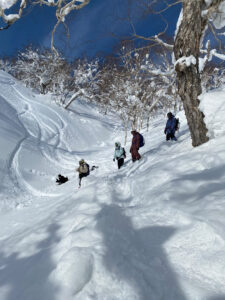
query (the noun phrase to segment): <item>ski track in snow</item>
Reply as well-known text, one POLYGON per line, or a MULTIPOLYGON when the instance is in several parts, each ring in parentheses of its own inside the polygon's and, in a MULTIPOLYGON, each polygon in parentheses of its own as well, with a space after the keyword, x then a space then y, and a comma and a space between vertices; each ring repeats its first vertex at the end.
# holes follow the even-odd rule
POLYGON ((123 141, 123 133, 120 126, 115 124, 109 119, 102 122, 100 129, 105 130, 101 137, 95 137, 95 128, 100 122, 97 115, 87 109, 82 112, 77 111, 82 107, 74 109, 79 129, 73 132, 76 136, 79 146, 73 140, 67 140, 70 134, 64 131, 70 127, 68 114, 52 108, 49 102, 45 103, 23 87, 7 75, 0 73, 0 85, 6 87, 2 91, 5 102, 9 95, 13 105, 18 111, 17 116, 24 128, 23 135, 19 137, 9 156, 7 167, 20 205, 1 215, 0 225, 0 274, 0 300, 89 300, 93 299, 100 300, 189 300, 225 300, 225 265, 224 261, 225 249, 225 226, 218 214, 213 215, 213 208, 223 212, 225 205, 224 189, 215 178, 225 181, 223 147, 215 149, 212 141, 207 152, 204 148, 192 149, 186 125, 182 126, 177 143, 164 141, 164 136, 159 137, 159 131, 163 132, 162 119, 153 120, 150 135, 146 134, 146 145, 140 150, 142 157, 140 161, 132 163, 127 145, 127 158, 124 166, 119 171, 112 162, 114 141, 118 138, 123 141), (82 156, 93 164, 98 163, 99 169, 93 171, 89 177, 83 179, 81 190, 77 189, 77 175, 73 173, 78 161, 82 156), (80 123, 83 118, 93 121, 93 141, 89 141, 89 148, 81 144, 86 127, 80 123), (61 186, 56 186, 53 177, 59 169, 71 179, 61 186), (34 165, 29 175, 28 169, 29 163, 34 165), (32 161, 26 162, 27 154, 32 161), (206 183, 212 187, 207 191, 206 183))
MULTIPOLYGON (((55 163, 58 159, 57 148, 58 148, 61 141, 61 131, 64 129, 65 125, 62 118, 52 109, 49 109, 48 107, 33 101, 33 104, 34 103, 44 109, 44 114, 38 119, 32 111, 29 108, 27 113, 29 113, 35 122, 38 129, 38 136, 36 137, 34 136, 37 141, 38 146, 43 156, 44 156, 49 160, 55 163), (52 158, 41 146, 42 142, 43 143, 47 144, 55 150, 54 153, 56 159, 53 160, 52 158), (45 114, 47 115, 48 110, 60 120, 59 124, 58 124, 50 119, 44 118, 45 114), (44 136, 50 132, 51 133, 52 133, 48 139, 44 139, 44 136), (49 126, 48 122, 53 124, 53 127, 49 126), (52 140, 53 140, 53 144, 48 143, 52 140), (54 143, 54 138, 56 138, 56 140, 54 143)), ((18 90, 14 88, 16 92, 20 95, 21 99, 24 99, 27 103, 31 102, 32 103, 29 99, 25 98, 18 90)), ((33 136, 31 133, 29 134, 33 136)), ((40 113, 40 108, 39 111, 40 113)))
MULTIPOLYGON (((54 162, 57 161, 57 151, 53 151, 56 159, 53 160, 50 155, 46 154, 48 153, 42 149, 42 143, 48 144, 50 139, 52 139, 52 137, 46 140, 43 136, 48 135, 49 131, 53 133, 54 133, 54 137, 57 137, 56 142, 48 145, 52 147, 56 150, 59 145, 60 141, 60 129, 62 130, 64 126, 63 119, 59 118, 60 122, 58 126, 55 122, 52 124, 56 127, 54 128, 50 127, 47 123, 48 122, 44 120, 43 121, 41 117, 37 118, 32 110, 31 110, 29 102, 33 103, 30 101, 26 98, 13 86, 14 89, 16 93, 20 96, 19 99, 24 100, 26 104, 29 104, 28 107, 26 114, 28 114, 32 118, 35 123, 37 130, 37 136, 36 136, 31 132, 29 132, 29 128, 26 128, 27 132, 28 132, 25 138, 20 141, 22 142, 18 145, 17 149, 13 155, 12 162, 13 160, 14 168, 17 174, 17 178, 23 178, 22 175, 19 170, 20 170, 19 165, 19 161, 18 157, 23 145, 23 143, 27 142, 28 139, 33 138, 34 142, 37 146, 39 150, 43 157, 46 157, 46 159, 54 162)), ((52 113, 58 117, 60 116, 52 110, 48 108, 48 107, 41 104, 37 105, 45 110, 46 116, 48 111, 48 110, 52 113)), ((23 182, 23 185, 26 185, 26 182, 23 182)), ((24 114, 20 117, 24 118, 24 114)), ((38 104, 36 103, 33 101, 36 105, 38 104)), ((39 111, 41 111, 40 109, 39 107, 39 111)), ((52 122, 50 119, 50 123, 52 122)), ((43 116, 44 118, 44 113, 43 116)))
MULTIPOLYGON (((7 168, 9 172, 9 175, 13 183, 14 188, 13 186, 14 193, 17 193, 19 189, 19 185, 20 185, 17 177, 15 174, 15 169, 16 171, 17 167, 15 163, 15 157, 16 157, 19 150, 21 146, 21 145, 27 137, 27 135, 25 129, 26 128, 22 128, 24 129, 24 133, 23 135, 18 141, 13 150, 9 156, 7 163, 7 168)), ((1 114, 0 113, 1 118, 4 117, 4 118, 6 117, 1 114)), ((5 101, 4 98, 1 97, 1 99, 5 101)), ((11 119, 10 122, 12 122, 11 119)), ((20 192, 22 192, 21 190, 20 192)), ((23 192, 25 192, 24 190, 23 192)), ((16 124, 15 125, 16 127, 16 124)))

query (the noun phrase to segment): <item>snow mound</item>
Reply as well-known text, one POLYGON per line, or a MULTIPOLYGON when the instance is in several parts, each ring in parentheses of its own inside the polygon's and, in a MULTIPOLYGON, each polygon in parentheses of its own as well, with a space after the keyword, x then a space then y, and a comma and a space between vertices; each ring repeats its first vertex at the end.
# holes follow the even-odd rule
POLYGON ((72 248, 64 254, 57 263, 57 268, 51 273, 50 278, 54 282, 59 282, 63 290, 61 295, 62 299, 72 299, 72 297, 83 289, 85 285, 89 282, 92 276, 93 268, 93 258, 85 249, 79 248, 72 248))
POLYGON ((212 91, 214 92, 209 92, 201 96, 200 109, 202 110, 205 115, 205 120, 207 124, 207 127, 209 131, 208 134, 210 138, 225 136, 225 122, 223 122, 225 114, 225 89, 220 89, 222 90, 212 91))

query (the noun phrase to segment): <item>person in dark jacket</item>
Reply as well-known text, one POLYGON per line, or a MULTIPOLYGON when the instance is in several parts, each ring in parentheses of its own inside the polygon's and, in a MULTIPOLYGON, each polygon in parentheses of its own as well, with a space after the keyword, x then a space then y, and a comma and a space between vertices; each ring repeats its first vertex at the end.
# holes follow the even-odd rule
POLYGON ((115 145, 115 149, 113 161, 115 161, 116 158, 118 165, 118 169, 120 169, 120 168, 124 163, 124 159, 126 158, 126 154, 124 148, 122 147, 121 146, 120 142, 116 142, 115 145))
POLYGON ((133 135, 132 142, 131 146, 130 151, 132 157, 132 161, 135 162, 135 161, 140 159, 141 157, 141 156, 138 151, 140 147, 140 137, 139 133, 135 130, 134 130, 130 132, 132 133, 131 134, 133 135))
POLYGON ((167 141, 171 139, 172 140, 176 141, 178 139, 175 136, 176 120, 176 119, 172 113, 170 111, 167 115, 167 119, 168 118, 164 132, 166 135, 166 139, 167 141))

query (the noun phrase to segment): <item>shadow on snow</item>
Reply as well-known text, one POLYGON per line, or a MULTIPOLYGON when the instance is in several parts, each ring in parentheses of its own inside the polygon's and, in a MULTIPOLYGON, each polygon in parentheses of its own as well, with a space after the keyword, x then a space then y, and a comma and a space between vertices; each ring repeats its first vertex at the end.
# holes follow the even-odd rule
POLYGON ((133 288, 136 295, 137 299, 144 300, 171 299, 184 300, 186 298, 181 289, 174 273, 170 265, 163 247, 164 243, 173 235, 176 230, 174 227, 153 226, 140 229, 135 229, 130 218, 124 214, 123 209, 117 205, 103 205, 100 211, 97 215, 97 229, 103 234, 103 241, 106 248, 104 258, 104 263, 107 270, 115 275, 118 282, 123 281, 133 288))
POLYGON ((6 253, 0 253, 0 287, 6 287, 8 291, 5 296, 4 300, 54 300, 58 291, 58 287, 51 283, 48 278, 55 266, 51 258, 51 254, 52 248, 59 240, 57 233, 59 226, 55 224, 48 226, 48 234, 47 238, 38 243, 35 254, 27 257, 20 257, 20 253, 15 252, 8 256, 6 253))

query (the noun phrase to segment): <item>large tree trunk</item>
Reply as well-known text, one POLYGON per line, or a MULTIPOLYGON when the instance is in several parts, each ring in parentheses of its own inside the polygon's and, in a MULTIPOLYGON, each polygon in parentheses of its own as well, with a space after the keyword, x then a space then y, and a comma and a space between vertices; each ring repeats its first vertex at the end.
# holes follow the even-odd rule
POLYGON ((188 58, 185 64, 185 59, 177 63, 175 68, 176 68, 178 83, 178 91, 183 103, 184 108, 187 120, 191 135, 193 147, 198 146, 208 141, 207 130, 204 120, 204 115, 199 108, 199 101, 198 96, 202 93, 198 62, 201 39, 207 23, 201 16, 204 0, 183 0, 183 17, 176 36, 174 48, 174 53, 176 60, 184 57, 188 58), (189 63, 191 59, 193 63, 189 63))

